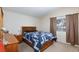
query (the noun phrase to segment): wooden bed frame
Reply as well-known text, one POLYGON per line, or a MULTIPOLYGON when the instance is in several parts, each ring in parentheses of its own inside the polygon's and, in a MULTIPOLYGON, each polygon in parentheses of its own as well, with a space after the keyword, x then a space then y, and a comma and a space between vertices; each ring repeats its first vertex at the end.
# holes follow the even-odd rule
MULTIPOLYGON (((30 26, 26 27, 28 26, 22 26, 22 36, 24 32, 36 32, 36 30, 37 32, 36 27, 30 26)), ((40 50, 41 52, 48 48, 48 47, 54 43, 55 40, 56 42, 56 39, 52 39, 54 40, 50 40, 44 43, 40 50)), ((32 45, 32 43, 31 43, 27 40, 23 38, 23 41, 31 47, 33 48, 32 45)))

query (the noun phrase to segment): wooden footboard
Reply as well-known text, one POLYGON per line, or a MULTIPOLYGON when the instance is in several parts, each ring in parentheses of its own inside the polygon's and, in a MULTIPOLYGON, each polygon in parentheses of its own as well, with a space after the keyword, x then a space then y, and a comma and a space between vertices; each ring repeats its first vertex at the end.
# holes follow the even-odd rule
MULTIPOLYGON (((42 52, 54 43, 55 40, 48 40, 50 41, 45 42, 41 48, 40 51, 42 52)), ((22 40, 31 47, 33 48, 32 44, 27 40, 25 39, 22 40)))
POLYGON ((39 50, 42 52, 54 43, 53 40, 49 40, 51 41, 47 41, 47 42, 43 44, 42 48, 39 50))

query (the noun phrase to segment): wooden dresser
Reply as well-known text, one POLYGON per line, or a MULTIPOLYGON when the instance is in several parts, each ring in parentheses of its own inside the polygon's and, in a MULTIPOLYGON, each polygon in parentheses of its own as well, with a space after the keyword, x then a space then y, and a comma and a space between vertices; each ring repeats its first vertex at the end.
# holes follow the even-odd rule
POLYGON ((9 35, 8 43, 9 44, 5 45, 5 48, 6 52, 18 52, 18 41, 14 35, 10 34, 9 35))
POLYGON ((17 39, 19 42, 20 44, 23 40, 23 36, 20 34, 18 35, 14 35, 17 39))

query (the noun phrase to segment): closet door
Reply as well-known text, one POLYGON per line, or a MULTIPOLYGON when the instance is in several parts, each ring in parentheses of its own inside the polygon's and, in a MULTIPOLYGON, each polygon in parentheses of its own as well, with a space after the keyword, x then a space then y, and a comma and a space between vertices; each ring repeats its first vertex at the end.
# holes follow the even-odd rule
MULTIPOLYGON (((3 11, 1 7, 0 8, 0 29, 3 27, 3 11)), ((0 40, 1 39, 3 34, 2 33, 0 30, 0 40)))

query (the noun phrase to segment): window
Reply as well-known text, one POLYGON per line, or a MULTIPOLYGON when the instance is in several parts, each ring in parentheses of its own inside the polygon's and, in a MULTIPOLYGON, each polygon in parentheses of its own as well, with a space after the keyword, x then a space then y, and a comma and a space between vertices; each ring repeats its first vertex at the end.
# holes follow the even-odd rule
POLYGON ((66 31, 66 17, 64 16, 60 17, 57 17, 56 21, 57 19, 56 23, 57 21, 57 31, 66 31))

